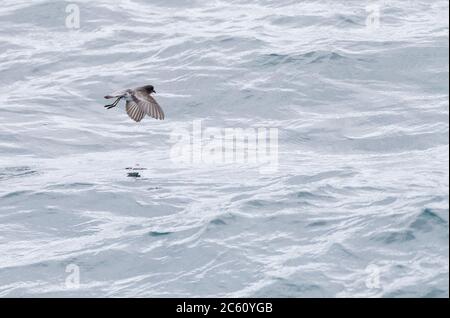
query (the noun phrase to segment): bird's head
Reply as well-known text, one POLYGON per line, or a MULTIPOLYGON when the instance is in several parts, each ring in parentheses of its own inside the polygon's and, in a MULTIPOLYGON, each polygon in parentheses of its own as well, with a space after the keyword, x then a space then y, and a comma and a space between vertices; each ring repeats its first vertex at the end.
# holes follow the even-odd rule
POLYGON ((148 85, 144 86, 144 87, 149 94, 154 93, 156 93, 155 89, 154 91, 154 86, 152 85, 148 85))

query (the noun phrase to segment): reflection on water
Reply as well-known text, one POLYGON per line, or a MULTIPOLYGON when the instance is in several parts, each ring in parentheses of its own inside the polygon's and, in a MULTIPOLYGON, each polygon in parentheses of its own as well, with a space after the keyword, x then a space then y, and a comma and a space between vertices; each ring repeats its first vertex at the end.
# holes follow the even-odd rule
POLYGON ((141 165, 137 164, 136 167, 127 167, 126 170, 128 170, 127 175, 128 177, 139 178, 141 177, 141 175, 139 171, 143 171, 147 169, 139 166, 141 165))

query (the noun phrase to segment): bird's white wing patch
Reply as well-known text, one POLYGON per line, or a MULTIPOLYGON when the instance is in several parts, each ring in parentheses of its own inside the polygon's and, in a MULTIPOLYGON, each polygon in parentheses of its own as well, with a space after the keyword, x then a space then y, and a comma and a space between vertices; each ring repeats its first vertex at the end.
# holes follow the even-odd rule
POLYGON ((132 118, 134 121, 139 122, 145 117, 145 111, 134 102, 132 101, 127 101, 126 104, 126 111, 130 118, 132 118))

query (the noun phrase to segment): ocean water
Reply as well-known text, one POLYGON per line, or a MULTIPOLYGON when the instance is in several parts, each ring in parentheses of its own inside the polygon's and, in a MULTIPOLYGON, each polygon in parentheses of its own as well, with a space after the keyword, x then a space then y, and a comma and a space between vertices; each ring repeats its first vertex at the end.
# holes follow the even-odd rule
POLYGON ((0 17, 0 297, 449 297, 449 1, 301 1, 237 0, 191 1, 97 0, 93 1, 1 0, 0 17), (176 154, 177 145, 197 153, 192 136, 199 125, 204 136, 208 128, 276 131, 270 170, 263 161, 234 160, 227 162, 202 159, 181 162, 176 154), (166 118, 163 122, 147 118, 138 124, 130 120, 122 106, 106 111, 103 96, 114 90, 153 83, 166 118), (192 138, 176 143, 182 132, 192 138))

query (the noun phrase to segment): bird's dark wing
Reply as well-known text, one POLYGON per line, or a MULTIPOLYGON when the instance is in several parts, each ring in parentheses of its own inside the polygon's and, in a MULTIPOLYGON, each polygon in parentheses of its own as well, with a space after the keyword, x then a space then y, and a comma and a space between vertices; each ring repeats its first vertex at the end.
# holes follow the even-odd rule
POLYGON ((153 97, 145 91, 137 89, 135 92, 132 96, 134 101, 145 113, 153 118, 163 120, 165 116, 163 111, 162 109, 153 97))
POLYGON ((126 104, 126 111, 130 118, 132 118, 134 121, 139 122, 144 118, 146 113, 145 112, 139 105, 132 101, 127 101, 126 104))

